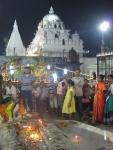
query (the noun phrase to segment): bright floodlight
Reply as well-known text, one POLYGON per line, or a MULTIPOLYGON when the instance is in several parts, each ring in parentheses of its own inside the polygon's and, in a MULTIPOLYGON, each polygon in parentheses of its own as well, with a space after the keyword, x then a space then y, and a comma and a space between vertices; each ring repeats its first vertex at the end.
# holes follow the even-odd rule
POLYGON ((101 22, 100 29, 102 32, 106 32, 110 27, 110 26, 109 22, 105 21, 102 23, 101 22))
POLYGON ((55 73, 53 73, 54 82, 56 82, 58 77, 57 78, 57 74, 55 73))
POLYGON ((68 71, 65 67, 64 72, 65 76, 68 72, 68 71))

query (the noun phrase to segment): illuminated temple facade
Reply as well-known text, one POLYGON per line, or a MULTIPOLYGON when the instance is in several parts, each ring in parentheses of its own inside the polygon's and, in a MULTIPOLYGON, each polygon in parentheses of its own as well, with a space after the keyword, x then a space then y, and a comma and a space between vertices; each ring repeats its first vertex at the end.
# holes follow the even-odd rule
POLYGON ((30 44, 27 49, 27 55, 30 56, 39 55, 53 57, 67 57, 69 53, 70 50, 73 49, 79 54, 80 58, 82 58, 83 54, 83 42, 80 38, 77 32, 74 33, 76 34, 70 34, 70 30, 66 29, 64 24, 60 18, 59 17, 59 16, 54 13, 53 7, 51 7, 49 13, 50 14, 45 15, 39 24, 34 38, 30 44))
POLYGON ((83 62, 83 52, 84 54, 83 46, 83 42, 80 38, 78 33, 76 32, 73 34, 70 33, 70 30, 66 29, 64 24, 58 15, 56 15, 53 9, 53 7, 51 7, 48 14, 44 16, 40 23, 38 24, 38 28, 37 30, 34 38, 30 44, 27 48, 24 47, 18 28, 16 20, 13 27, 13 29, 8 44, 6 48, 6 56, 37 56, 56 57, 67 57, 68 59, 70 49, 74 49, 79 56, 80 60, 80 62, 83 62))
POLYGON ((8 44, 6 48, 6 56, 25 56, 26 54, 26 50, 23 44, 19 31, 18 26, 16 20, 15 20, 12 33, 11 34, 10 38, 8 42, 8 44))
POLYGON ((37 30, 34 37, 32 41, 27 48, 25 48, 20 35, 18 27, 16 20, 13 27, 13 29, 8 44, 6 48, 6 56, 21 56, 27 59, 27 58, 34 57, 38 59, 43 59, 39 56, 44 56, 43 58, 48 60, 46 61, 49 62, 50 60, 51 64, 54 60, 56 63, 60 63, 65 60, 67 61, 65 62, 73 61, 73 58, 75 63, 83 64, 81 66, 81 70, 86 73, 88 73, 90 69, 92 73, 92 70, 93 72, 96 65, 96 59, 95 57, 93 62, 92 59, 93 58, 87 58, 83 57, 84 52, 85 53, 84 49, 83 42, 80 38, 78 33, 76 32, 73 34, 71 34, 71 31, 67 29, 66 28, 64 24, 58 15, 54 13, 53 7, 51 7, 48 14, 44 16, 38 25, 37 30), (74 49, 74 53, 69 53, 73 51, 74 49), (28 56, 30 57, 25 57, 28 56))

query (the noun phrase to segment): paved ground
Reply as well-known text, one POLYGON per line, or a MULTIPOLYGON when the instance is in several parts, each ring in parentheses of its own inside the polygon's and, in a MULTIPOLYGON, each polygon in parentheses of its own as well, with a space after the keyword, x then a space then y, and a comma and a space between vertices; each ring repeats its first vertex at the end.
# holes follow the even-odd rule
MULTIPOLYGON (((75 121, 77 121, 91 126, 96 127, 100 129, 108 131, 113 132, 113 127, 112 126, 108 126, 103 124, 97 123, 92 124, 91 121, 92 123, 91 117, 92 116, 90 116, 84 120, 80 121, 79 120, 77 116, 76 116, 74 120, 75 121)), ((53 120, 61 120, 62 121, 63 120, 61 116, 51 115, 52 114, 48 111, 47 111, 44 113, 40 115, 46 120, 50 122, 53 122, 53 120)))
MULTIPOLYGON (((65 148, 60 149, 61 150, 113 150, 113 127, 109 127, 99 124, 90 125, 90 119, 83 122, 78 122, 74 120, 62 120, 61 117, 56 117, 47 112, 46 112, 42 114, 43 118, 47 120, 48 124, 49 137, 49 139, 47 136, 47 140, 51 143, 48 144, 56 144, 56 149, 54 150, 58 150, 60 146, 65 147, 65 148)), ((13 129, 9 130, 5 125, 1 128, 0 129, 0 144, 6 148, 2 149, 3 150, 18 150, 18 149, 22 150, 19 146, 17 149, 16 145, 18 140, 16 140, 16 136, 13 129), (9 144, 8 149, 5 143, 8 142, 9 144), (14 148, 15 146, 16 148, 16 149, 14 148)))
POLYGON ((61 121, 57 120, 56 122, 55 120, 55 123, 60 129, 62 133, 63 134, 71 141, 73 145, 77 146, 77 150, 113 150, 113 133, 109 132, 108 132, 105 130, 104 130, 94 127, 78 122, 72 121, 61 121))
POLYGON ((43 113, 43 117, 47 119, 48 121, 53 123, 61 130, 62 134, 68 138, 77 149, 78 150, 113 150, 113 127, 106 126, 102 124, 97 123, 95 124, 91 124, 91 119, 90 117, 87 119, 81 122, 77 122, 76 118, 74 121, 64 120, 63 121, 61 117, 54 117, 47 113, 46 115, 44 114, 43 113), (76 141, 79 140, 79 142, 76 141), (77 138, 79 139, 76 139, 77 138))

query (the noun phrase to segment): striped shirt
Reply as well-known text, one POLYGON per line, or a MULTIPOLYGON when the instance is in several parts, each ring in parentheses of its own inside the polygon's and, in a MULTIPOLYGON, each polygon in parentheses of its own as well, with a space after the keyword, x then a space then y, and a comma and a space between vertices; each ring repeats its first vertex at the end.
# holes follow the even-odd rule
POLYGON ((19 80, 21 84, 21 90, 24 91, 29 91, 30 90, 31 92, 32 88, 32 82, 36 79, 30 74, 27 76, 23 74, 23 76, 22 74, 19 78, 19 80))
POLYGON ((54 95, 58 94, 57 93, 57 85, 54 83, 49 83, 48 86, 48 93, 54 95))

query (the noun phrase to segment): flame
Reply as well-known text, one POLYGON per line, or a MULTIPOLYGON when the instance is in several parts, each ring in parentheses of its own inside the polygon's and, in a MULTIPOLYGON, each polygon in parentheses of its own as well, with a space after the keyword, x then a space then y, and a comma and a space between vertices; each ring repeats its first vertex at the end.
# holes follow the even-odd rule
POLYGON ((78 139, 78 136, 75 136, 75 139, 78 139))
POLYGON ((80 144, 81 140, 80 136, 76 135, 75 136, 71 136, 70 135, 69 140, 75 144, 80 144))
POLYGON ((80 137, 76 135, 75 138, 75 143, 78 144, 80 143, 80 137))
POLYGON ((30 126, 29 125, 27 129, 29 130, 32 130, 32 127, 30 126))
POLYGON ((32 133, 30 136, 30 138, 34 139, 32 140, 36 140, 40 139, 40 135, 36 133, 32 133))
POLYGON ((23 127, 23 128, 29 131, 33 130, 32 129, 32 126, 28 125, 24 126, 23 127))

